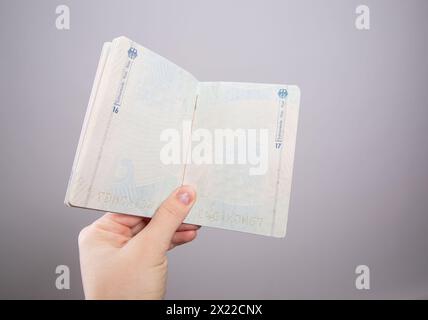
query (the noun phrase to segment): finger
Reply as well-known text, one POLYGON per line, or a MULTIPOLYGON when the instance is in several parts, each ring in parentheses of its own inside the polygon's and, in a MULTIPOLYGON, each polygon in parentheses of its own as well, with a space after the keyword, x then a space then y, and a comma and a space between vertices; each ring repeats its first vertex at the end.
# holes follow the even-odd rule
POLYGON ((148 219, 143 219, 141 222, 136 225, 131 229, 132 235, 133 236, 137 235, 139 232, 145 228, 149 221, 148 219))
POLYGON ((173 237, 169 249, 171 249, 179 245, 181 245, 192 241, 196 238, 197 234, 197 231, 193 230, 189 230, 189 231, 176 232, 173 237))
MULTIPOLYGON (((196 230, 200 229, 201 227, 200 225, 196 225, 192 224, 182 223, 177 230, 178 231, 196 230)), ((151 218, 144 218, 144 219, 146 222, 147 225, 151 218)))
POLYGON ((189 230, 189 231, 176 232, 172 238, 171 242, 177 245, 186 243, 191 241, 195 239, 197 235, 197 231, 193 230, 189 230))
POLYGON ((138 223, 143 218, 134 216, 124 215, 111 213, 107 213, 93 223, 92 226, 96 229, 107 231, 107 232, 122 235, 128 237, 132 237, 132 233, 131 226, 138 223))
POLYGON ((108 219, 112 220, 117 223, 121 224, 130 228, 132 228, 138 224, 144 219, 148 219, 143 217, 130 215, 124 214, 112 213, 108 213, 101 218, 103 219, 108 219))
POLYGON ((197 230, 201 228, 201 226, 200 225, 188 224, 184 223, 182 224, 181 224, 177 230, 177 231, 182 232, 180 231, 197 230))
POLYGON ((189 212, 196 199, 196 194, 193 188, 189 186, 182 186, 174 191, 160 206, 145 229, 135 237, 137 242, 141 239, 147 237, 153 240, 152 246, 159 245, 165 252, 169 247, 172 238, 189 212))

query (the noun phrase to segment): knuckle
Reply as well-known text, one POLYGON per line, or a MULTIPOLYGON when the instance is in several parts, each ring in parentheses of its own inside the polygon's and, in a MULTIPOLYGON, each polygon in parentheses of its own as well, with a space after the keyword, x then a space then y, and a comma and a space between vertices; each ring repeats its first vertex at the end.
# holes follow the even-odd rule
POLYGON ((79 246, 85 244, 90 236, 91 230, 91 226, 85 226, 80 232, 78 236, 78 242, 79 246))
POLYGON ((173 218, 174 219, 178 219, 180 218, 180 214, 179 210, 169 203, 167 202, 165 202, 160 208, 159 210, 162 215, 169 216, 173 218))

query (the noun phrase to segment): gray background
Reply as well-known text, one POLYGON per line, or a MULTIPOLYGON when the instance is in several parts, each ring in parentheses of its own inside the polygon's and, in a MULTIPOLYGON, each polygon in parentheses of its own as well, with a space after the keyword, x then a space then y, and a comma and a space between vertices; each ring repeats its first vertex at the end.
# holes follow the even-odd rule
POLYGON ((170 253, 170 273, 167 298, 428 298, 428 89, 428 1, 366 0, 371 10, 371 31, 358 31, 355 27, 355 8, 362 2, 349 0, 237 1, 1 1, 0 5, 0 91, 1 95, 0 220, 0 298, 83 298, 78 259, 77 236, 80 229, 98 217, 100 213, 64 207, 63 199, 102 43, 120 35, 125 35, 182 66, 201 80, 217 80, 298 84, 303 91, 287 237, 281 240, 203 227, 196 242, 170 253), (68 4, 71 11, 71 30, 62 32, 55 28, 55 7, 60 4, 68 4), (371 271, 371 290, 358 292, 355 287, 355 266, 367 264, 371 271), (71 289, 60 291, 55 288, 55 266, 67 264, 71 271, 71 289))

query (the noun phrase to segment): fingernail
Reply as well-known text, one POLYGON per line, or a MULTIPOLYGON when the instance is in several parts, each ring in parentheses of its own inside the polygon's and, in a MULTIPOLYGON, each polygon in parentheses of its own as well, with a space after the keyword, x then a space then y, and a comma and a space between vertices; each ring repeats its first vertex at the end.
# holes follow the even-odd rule
POLYGON ((186 191, 182 192, 179 192, 177 195, 178 200, 183 204, 185 205, 189 205, 192 201, 192 197, 190 193, 186 191))

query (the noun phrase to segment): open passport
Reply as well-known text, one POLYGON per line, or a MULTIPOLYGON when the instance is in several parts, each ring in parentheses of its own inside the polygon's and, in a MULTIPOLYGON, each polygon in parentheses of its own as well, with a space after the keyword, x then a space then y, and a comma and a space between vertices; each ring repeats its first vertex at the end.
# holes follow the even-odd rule
POLYGON ((68 185, 65 202, 69 206, 150 217, 173 190, 182 185, 192 185, 197 193, 197 201, 184 222, 188 223, 277 237, 285 237, 290 197, 300 98, 300 91, 297 86, 285 85, 220 82, 200 82, 192 75, 168 60, 124 37, 119 37, 103 46, 68 185))

